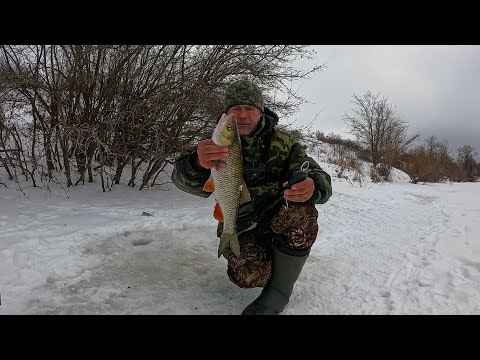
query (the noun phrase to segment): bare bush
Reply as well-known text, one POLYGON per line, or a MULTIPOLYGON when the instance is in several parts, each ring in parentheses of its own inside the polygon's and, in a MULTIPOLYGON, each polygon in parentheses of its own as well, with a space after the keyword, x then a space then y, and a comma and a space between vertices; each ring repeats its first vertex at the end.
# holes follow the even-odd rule
POLYGON ((155 185, 155 179, 179 152, 198 140, 210 136, 213 120, 223 111, 221 100, 224 89, 232 81, 245 76, 256 80, 265 92, 270 108, 286 116, 296 111, 304 99, 292 90, 291 84, 320 70, 323 65, 316 65, 307 70, 298 70, 291 65, 298 57, 309 57, 314 52, 306 46, 286 45, 263 46, 257 45, 110 45, 12 46, 2 45, 0 49, 0 109, 8 109, 8 115, 3 116, 0 131, 0 149, 17 148, 19 152, 1 156, 0 161, 13 179, 17 168, 36 185, 36 179, 52 179, 55 172, 63 171, 67 187, 94 181, 96 172, 100 176, 104 190, 120 182, 125 168, 130 166, 131 174, 128 184, 139 189, 155 185), (287 93, 287 100, 276 102, 273 95, 277 92, 287 93))
POLYGON ((426 138, 423 146, 418 146, 402 155, 402 160, 399 164, 399 168, 407 173, 411 178, 413 183, 424 182, 437 182, 450 180, 451 183, 457 181, 465 181, 465 175, 462 169, 449 154, 448 143, 446 139, 440 142, 434 135, 426 138))
POLYGON ((341 144, 335 144, 331 147, 333 148, 332 155, 329 159, 329 162, 339 166, 337 170, 337 177, 341 178, 345 178, 348 180, 358 181, 362 186, 363 182, 363 176, 362 165, 361 161, 357 157, 355 151, 348 148, 341 144), (352 180, 345 174, 346 170, 354 173, 352 180))
POLYGON ((405 156, 404 158, 407 164, 408 164, 405 170, 410 177, 412 182, 416 184, 420 181, 422 182, 431 181, 434 179, 438 178, 438 164, 434 157, 422 146, 421 146, 414 149, 405 156))
POLYGON ((354 141, 349 139, 343 139, 340 135, 332 133, 326 135, 322 132, 318 131, 314 134, 316 139, 326 143, 333 144, 343 145, 345 148, 358 152, 362 150, 361 145, 354 141))

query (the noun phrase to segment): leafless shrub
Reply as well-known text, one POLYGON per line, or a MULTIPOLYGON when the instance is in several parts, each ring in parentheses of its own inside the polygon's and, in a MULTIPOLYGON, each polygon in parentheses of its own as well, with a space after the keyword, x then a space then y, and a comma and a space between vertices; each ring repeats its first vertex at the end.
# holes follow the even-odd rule
POLYGON ((223 109, 221 100, 224 89, 232 81, 242 77, 254 78, 265 92, 269 106, 283 116, 293 114, 303 102, 303 98, 294 91, 292 85, 296 80, 306 78, 323 68, 320 64, 305 70, 295 69, 292 61, 301 57, 310 57, 314 53, 307 46, 287 45, 137 45, 60 45, 14 46, 2 45, 0 49, 0 106, 1 112, 0 139, 0 150, 15 148, 18 152, 1 154, 0 161, 12 180, 19 172, 36 185, 38 180, 54 179, 55 172, 62 172, 67 187, 94 181, 96 171, 100 176, 104 191, 119 183, 125 168, 130 167, 131 175, 128 184, 139 189, 154 185, 157 177, 179 152, 198 140, 210 136, 213 122, 223 109), (279 101, 274 96, 280 92, 287 95, 286 100, 279 101))

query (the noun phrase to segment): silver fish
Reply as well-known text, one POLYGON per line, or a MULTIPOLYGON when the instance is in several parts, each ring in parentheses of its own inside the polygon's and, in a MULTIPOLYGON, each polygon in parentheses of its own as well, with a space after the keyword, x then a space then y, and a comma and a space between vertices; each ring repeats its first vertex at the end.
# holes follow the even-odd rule
POLYGON ((225 161, 225 168, 220 168, 217 166, 211 169, 211 176, 204 186, 204 191, 214 191, 215 198, 217 203, 215 208, 214 215, 216 219, 223 222, 223 229, 218 250, 218 258, 222 255, 228 245, 237 257, 240 255, 240 248, 236 228, 236 222, 240 204, 251 200, 250 194, 246 186, 243 175, 243 164, 240 137, 235 117, 233 114, 227 115, 223 114, 216 127, 212 136, 212 139, 215 144, 221 146, 227 146, 229 150, 229 156, 225 161))

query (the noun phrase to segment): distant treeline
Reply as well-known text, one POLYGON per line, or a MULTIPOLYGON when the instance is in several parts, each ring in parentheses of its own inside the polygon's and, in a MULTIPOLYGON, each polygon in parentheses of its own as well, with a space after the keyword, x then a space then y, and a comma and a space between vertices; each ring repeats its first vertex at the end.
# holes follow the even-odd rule
POLYGON ((401 152, 393 156, 373 155, 371 150, 362 146, 359 142, 348 139, 343 139, 340 135, 332 134, 325 135, 323 132, 317 131, 314 136, 301 135, 302 139, 307 143, 315 146, 316 140, 333 145, 333 155, 330 161, 338 165, 343 169, 359 170, 358 158, 371 163, 373 158, 377 157, 380 162, 374 168, 372 162, 372 170, 370 175, 374 181, 389 181, 390 172, 392 168, 400 169, 409 175, 413 183, 424 182, 469 182, 480 181, 480 163, 476 162, 475 157, 478 153, 471 145, 465 145, 459 148, 455 155, 449 152, 447 140, 439 141, 434 135, 424 139, 423 144, 401 152))

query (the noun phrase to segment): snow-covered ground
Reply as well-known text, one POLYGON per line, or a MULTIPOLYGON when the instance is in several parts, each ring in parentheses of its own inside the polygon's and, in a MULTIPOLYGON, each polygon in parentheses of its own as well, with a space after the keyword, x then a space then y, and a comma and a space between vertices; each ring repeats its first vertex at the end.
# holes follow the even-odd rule
MULTIPOLYGON (((149 189, 138 191, 122 185, 114 187, 111 192, 102 193, 99 183, 72 188, 67 196, 63 190, 54 188, 52 194, 43 189, 25 188, 26 198, 11 183, 7 189, 0 185, 0 314, 238 314, 260 293, 261 289, 240 289, 229 281, 226 272, 226 259, 217 257, 216 221, 212 217, 214 198, 203 199, 181 192, 171 184, 168 191, 149 189)), ((317 206, 319 213, 319 234, 284 314, 480 314, 480 183, 413 185, 396 173, 395 182, 353 187, 349 181, 333 177, 333 196, 326 204, 317 206)), ((320 160, 321 166, 334 176, 335 167, 320 160)))

